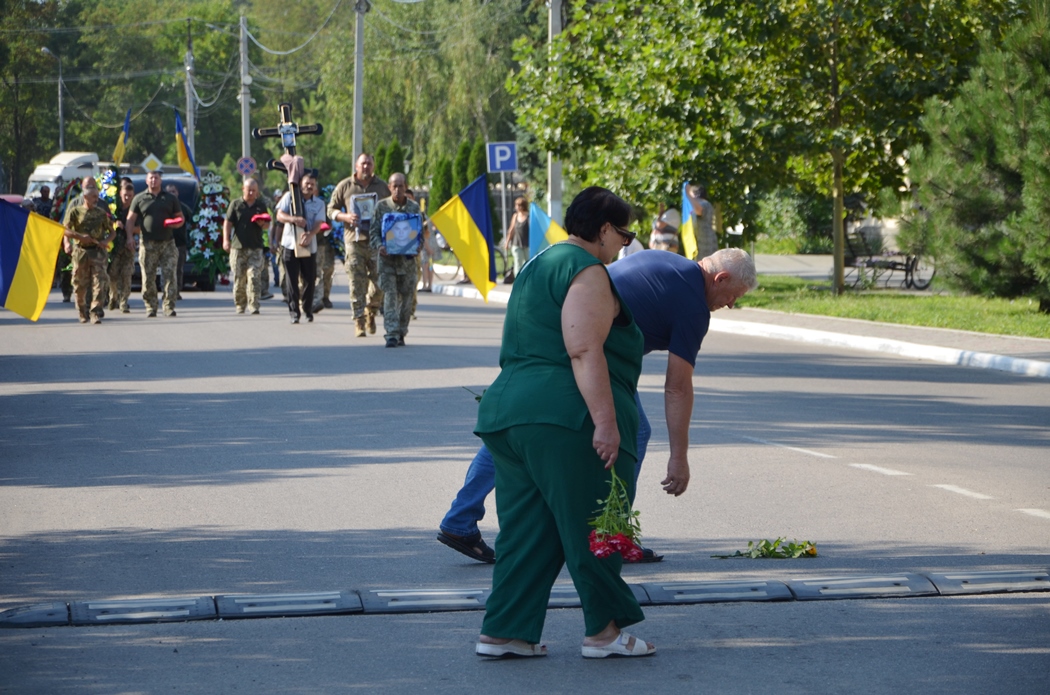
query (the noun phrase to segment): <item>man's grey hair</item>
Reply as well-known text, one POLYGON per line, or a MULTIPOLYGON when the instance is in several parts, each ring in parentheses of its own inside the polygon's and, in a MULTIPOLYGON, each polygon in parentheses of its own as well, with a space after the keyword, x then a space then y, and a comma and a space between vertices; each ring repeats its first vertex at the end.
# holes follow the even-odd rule
POLYGON ((747 252, 739 248, 727 248, 718 250, 708 257, 711 271, 715 273, 723 271, 727 272, 738 282, 747 287, 747 291, 753 290, 758 285, 756 269, 753 260, 747 252))

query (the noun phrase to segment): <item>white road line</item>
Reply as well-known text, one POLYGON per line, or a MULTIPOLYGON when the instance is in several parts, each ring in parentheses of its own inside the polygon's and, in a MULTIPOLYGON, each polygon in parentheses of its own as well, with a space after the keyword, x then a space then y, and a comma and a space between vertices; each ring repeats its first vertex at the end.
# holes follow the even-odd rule
POLYGON ((848 465, 855 468, 866 470, 889 476, 909 476, 913 474, 901 471, 868 464, 863 464, 853 463, 848 465))
POLYGON ((949 491, 976 499, 987 500, 994 499, 993 497, 980 493, 972 491, 952 485, 946 484, 931 485, 934 487, 949 491))
POLYGON ((757 438, 740 435, 743 439, 761 444, 783 448, 797 452, 817 457, 832 459, 837 458, 836 456, 832 455, 800 448, 794 447, 779 443, 765 440, 757 438))
POLYGON ((1039 509, 1019 509, 1015 511, 1017 511, 1033 516, 1045 519, 1050 519, 1050 511, 1039 509))

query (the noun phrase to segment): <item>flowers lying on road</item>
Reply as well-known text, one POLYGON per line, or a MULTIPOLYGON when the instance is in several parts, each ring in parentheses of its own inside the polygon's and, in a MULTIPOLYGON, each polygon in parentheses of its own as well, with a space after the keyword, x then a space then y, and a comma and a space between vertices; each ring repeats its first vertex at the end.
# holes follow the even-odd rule
POLYGON ((818 553, 815 545, 809 541, 797 542, 786 542, 784 538, 779 537, 773 541, 763 539, 756 542, 749 541, 747 551, 738 551, 731 555, 714 555, 710 557, 723 559, 732 558, 785 558, 816 557, 818 553))

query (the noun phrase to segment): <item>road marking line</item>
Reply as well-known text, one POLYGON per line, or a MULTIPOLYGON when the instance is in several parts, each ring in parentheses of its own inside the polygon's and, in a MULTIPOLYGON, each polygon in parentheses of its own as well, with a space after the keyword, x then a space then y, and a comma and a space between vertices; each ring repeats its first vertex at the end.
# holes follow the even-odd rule
POLYGON ((1046 519, 1050 519, 1050 512, 1040 509, 1019 509, 1015 511, 1017 511, 1033 516, 1046 519))
POLYGON ((855 468, 866 470, 889 476, 909 476, 913 474, 901 471, 868 464, 861 464, 853 463, 848 465, 855 468))
POLYGON ((817 457, 833 459, 838 457, 832 455, 790 446, 783 444, 747 436, 739 435, 744 439, 750 441, 766 445, 778 447, 817 457))
POLYGON ((993 499, 995 498, 981 493, 972 491, 952 485, 944 484, 940 484, 931 486, 966 496, 976 499, 987 500, 993 499))

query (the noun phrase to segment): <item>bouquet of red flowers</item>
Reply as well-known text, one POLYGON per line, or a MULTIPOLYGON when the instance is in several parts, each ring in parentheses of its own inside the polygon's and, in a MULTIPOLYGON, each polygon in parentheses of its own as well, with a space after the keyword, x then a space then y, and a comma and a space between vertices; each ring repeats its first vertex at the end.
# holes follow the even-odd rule
POLYGON ((588 524, 594 528, 589 537, 591 551, 597 558, 604 558, 618 551, 626 561, 636 561, 641 559, 639 512, 632 510, 625 484, 617 475, 614 469, 610 469, 611 477, 609 498, 597 501, 602 507, 601 513, 588 524))

